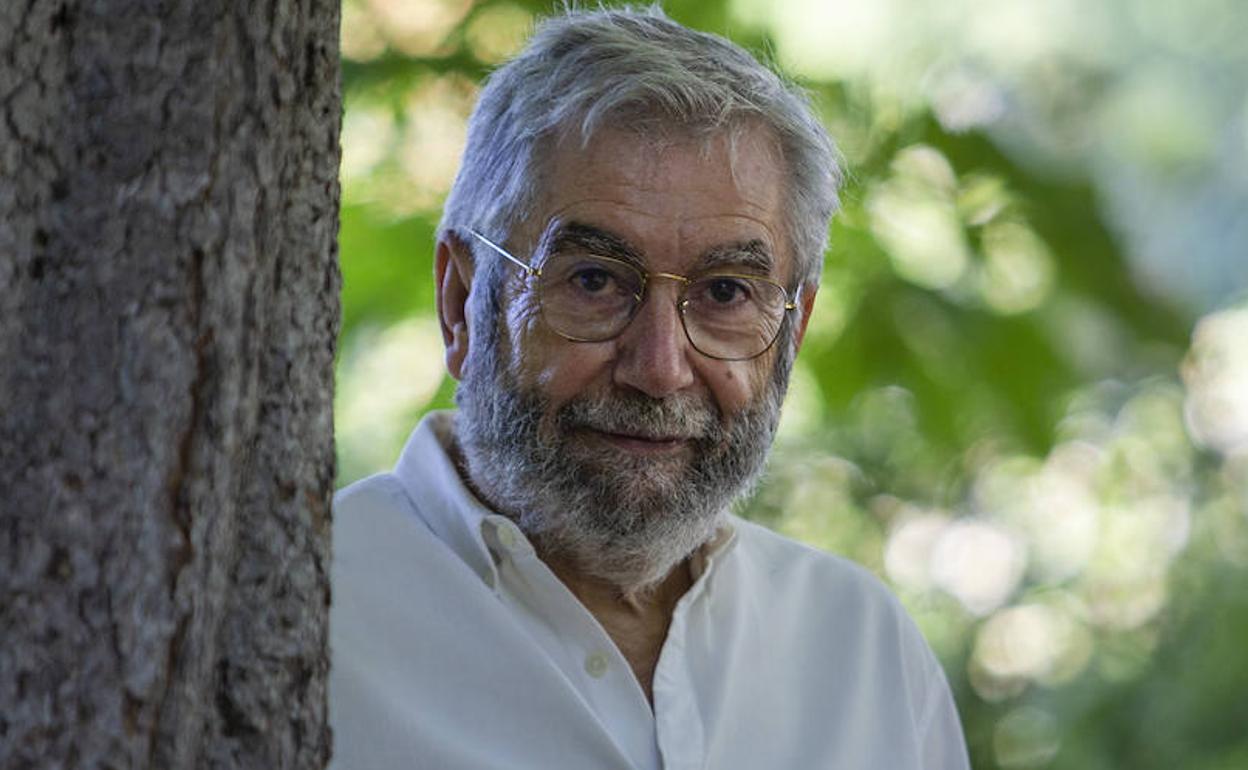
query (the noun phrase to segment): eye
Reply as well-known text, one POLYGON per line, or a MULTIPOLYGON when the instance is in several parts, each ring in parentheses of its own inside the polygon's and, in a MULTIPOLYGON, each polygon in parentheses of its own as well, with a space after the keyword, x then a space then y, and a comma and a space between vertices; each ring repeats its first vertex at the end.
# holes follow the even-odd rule
POLYGON ((640 294, 642 279, 626 265, 602 258, 586 257, 559 257, 552 260, 545 270, 548 291, 556 292, 567 297, 571 302, 576 298, 597 300, 617 296, 632 296, 640 294))
POLYGON ((725 277, 716 277, 705 280, 705 292, 707 299, 716 304, 725 305, 748 300, 750 295, 749 286, 743 281, 737 279, 725 277))
POLYGON ((601 266, 591 265, 578 268, 570 275, 569 279, 576 288, 589 293, 596 293, 608 288, 613 278, 612 273, 601 266))

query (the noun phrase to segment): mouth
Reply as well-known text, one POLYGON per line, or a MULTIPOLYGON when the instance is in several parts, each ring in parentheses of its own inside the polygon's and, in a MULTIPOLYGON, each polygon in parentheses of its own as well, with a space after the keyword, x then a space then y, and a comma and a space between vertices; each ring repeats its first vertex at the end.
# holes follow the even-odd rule
POLYGON ((637 454, 646 454, 661 455, 680 451, 688 447, 693 439, 682 436, 660 436, 625 433, 594 429, 587 429, 587 433, 617 448, 637 454))

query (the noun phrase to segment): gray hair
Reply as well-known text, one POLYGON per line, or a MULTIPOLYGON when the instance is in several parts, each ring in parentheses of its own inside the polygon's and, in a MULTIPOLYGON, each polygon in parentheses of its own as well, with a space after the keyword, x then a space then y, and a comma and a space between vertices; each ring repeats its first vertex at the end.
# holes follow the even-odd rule
MULTIPOLYGON (((489 76, 469 123, 467 142, 460 169, 444 207, 439 237, 473 228, 506 239, 517 225, 532 217, 546 169, 543 151, 552 142, 577 130, 585 144, 601 126, 622 126, 645 133, 676 129, 706 137, 726 132, 731 140, 745 125, 763 125, 772 132, 787 168, 788 190, 785 227, 796 254, 795 282, 817 286, 842 177, 834 145, 803 93, 738 46, 718 36, 690 30, 669 19, 657 6, 644 10, 624 9, 568 12, 541 22, 523 52, 489 76)), ((496 270, 485 270, 487 286, 496 292, 496 270)))

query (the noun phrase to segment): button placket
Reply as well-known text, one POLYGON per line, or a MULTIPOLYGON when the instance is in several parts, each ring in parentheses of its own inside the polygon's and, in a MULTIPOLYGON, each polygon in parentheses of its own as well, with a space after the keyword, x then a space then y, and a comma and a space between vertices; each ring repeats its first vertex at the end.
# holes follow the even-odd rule
POLYGON ((658 744, 666 767, 675 770, 693 770, 702 766, 705 752, 702 719, 697 703, 697 691, 691 677, 686 657, 687 610, 678 606, 655 673, 654 711, 658 744))
POLYGON ((490 521, 486 537, 491 549, 504 559, 499 568, 500 587, 510 603, 541 620, 540 634, 546 637, 545 645, 600 721, 611 726, 612 739, 637 768, 660 768, 652 711, 632 677, 627 663, 616 649, 608 634, 562 582, 538 557, 512 521, 490 521), (512 549, 506 546, 503 533, 509 528, 516 537, 512 549), (556 635, 550 629, 560 629, 556 635))

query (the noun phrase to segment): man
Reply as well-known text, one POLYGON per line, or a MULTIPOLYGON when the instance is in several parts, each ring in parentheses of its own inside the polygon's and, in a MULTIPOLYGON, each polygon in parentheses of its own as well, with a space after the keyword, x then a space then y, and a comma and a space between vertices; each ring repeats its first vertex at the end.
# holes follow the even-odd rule
POLYGON ((339 768, 965 768, 967 757, 947 684, 933 655, 895 600, 866 572, 727 514, 761 474, 794 357, 810 316, 839 178, 831 143, 802 97, 732 43, 682 28, 655 11, 573 12, 540 25, 526 51, 489 78, 472 119, 462 168, 446 205, 436 256, 437 303, 450 373, 459 379, 458 413, 428 416, 416 429, 394 471, 345 488, 336 503, 331 712, 339 768))

